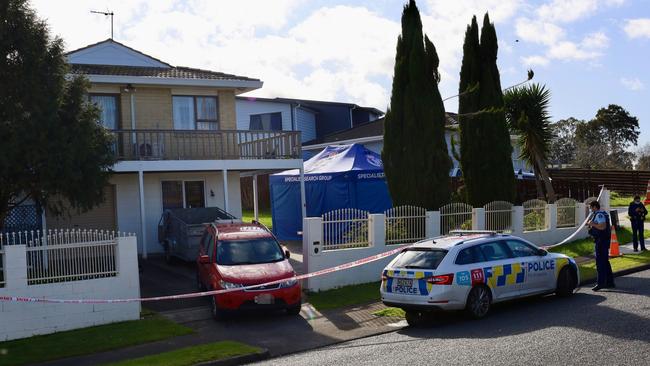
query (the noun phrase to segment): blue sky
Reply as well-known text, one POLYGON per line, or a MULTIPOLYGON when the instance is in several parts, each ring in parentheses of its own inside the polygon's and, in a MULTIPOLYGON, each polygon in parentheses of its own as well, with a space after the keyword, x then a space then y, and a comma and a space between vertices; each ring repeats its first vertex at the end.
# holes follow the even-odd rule
MULTIPOLYGON (((400 30, 400 17, 404 1, 388 0, 349 0, 345 1, 305 0, 156 0, 71 0, 67 1, 31 0, 39 15, 47 20, 53 32, 64 38, 69 50, 108 38, 109 20, 88 11, 109 9, 115 12, 115 39, 175 65, 205 68, 260 78, 266 83, 252 95, 273 97, 278 96, 355 102, 385 110, 389 102, 396 40, 400 30)), ((554 121, 571 116, 582 119, 591 119, 598 109, 612 103, 621 105, 639 118, 642 132, 639 144, 650 143, 650 74, 648 68, 650 57, 650 0, 419 0, 419 5, 425 31, 437 47, 441 61, 442 80, 440 87, 443 96, 456 95, 464 30, 472 15, 482 16, 487 10, 495 23, 500 43, 499 64, 503 87, 524 80, 528 67, 535 71, 535 81, 546 84, 552 93, 551 111, 554 121)), ((447 110, 456 111, 457 101, 453 99, 446 103, 447 110)))

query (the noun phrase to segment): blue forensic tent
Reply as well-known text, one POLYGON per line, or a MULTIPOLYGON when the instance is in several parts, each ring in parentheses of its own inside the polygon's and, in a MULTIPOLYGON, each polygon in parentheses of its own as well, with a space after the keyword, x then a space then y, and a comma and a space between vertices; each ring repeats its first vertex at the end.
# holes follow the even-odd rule
MULTIPOLYGON (((392 206, 383 170, 383 166, 380 155, 358 144, 350 145, 331 145, 304 163, 306 209, 308 217, 317 217, 327 212, 341 208, 355 208, 369 211, 371 213, 381 213, 392 206)), ((270 175, 270 194, 273 225, 273 232, 281 240, 300 240, 298 232, 302 230, 302 223, 299 170, 296 169, 270 175)))

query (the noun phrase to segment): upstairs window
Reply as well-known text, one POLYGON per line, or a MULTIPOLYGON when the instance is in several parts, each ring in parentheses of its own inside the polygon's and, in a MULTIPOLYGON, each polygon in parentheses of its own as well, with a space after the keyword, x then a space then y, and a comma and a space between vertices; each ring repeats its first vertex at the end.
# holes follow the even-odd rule
POLYGON ((279 131, 283 130, 282 129, 282 115, 281 112, 269 113, 253 115, 250 115, 250 123, 249 130, 279 131))
POLYGON ((119 115, 118 102, 118 95, 98 94, 90 94, 89 96, 90 102, 96 105, 100 110, 100 117, 98 122, 107 129, 114 130, 118 128, 119 115))
POLYGON ((217 97, 201 96, 172 96, 173 106, 173 111, 174 129, 179 130, 219 130, 218 111, 218 101, 217 97))

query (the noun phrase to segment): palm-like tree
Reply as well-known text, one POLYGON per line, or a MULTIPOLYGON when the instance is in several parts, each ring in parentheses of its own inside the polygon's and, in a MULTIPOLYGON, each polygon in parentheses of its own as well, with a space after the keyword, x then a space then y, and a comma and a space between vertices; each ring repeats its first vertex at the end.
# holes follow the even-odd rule
POLYGON ((541 178, 544 183, 548 201, 555 202, 555 194, 546 167, 550 141, 553 136, 550 126, 550 117, 548 111, 550 100, 550 91, 544 86, 536 83, 507 90, 504 95, 505 111, 510 130, 519 136, 518 142, 521 152, 520 158, 526 161, 532 166, 537 179, 541 178))

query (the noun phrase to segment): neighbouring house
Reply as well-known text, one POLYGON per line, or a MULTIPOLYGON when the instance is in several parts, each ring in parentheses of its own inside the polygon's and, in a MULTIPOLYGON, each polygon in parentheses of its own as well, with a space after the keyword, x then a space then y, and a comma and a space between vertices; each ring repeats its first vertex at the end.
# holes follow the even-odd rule
MULTIPOLYGON (((384 117, 364 123, 359 124, 352 128, 335 133, 330 134, 303 144, 303 156, 309 157, 313 156, 329 145, 336 144, 351 144, 356 143, 361 144, 370 150, 379 153, 383 150, 384 117)), ((448 112, 446 114, 445 138, 449 155, 452 159, 453 165, 450 175, 457 176, 460 174, 460 164, 453 156, 451 139, 453 137, 457 145, 456 150, 460 152, 460 144, 459 127, 457 114, 448 112)), ((516 143, 517 137, 513 135, 510 140, 513 147, 512 158, 513 168, 520 175, 531 173, 532 169, 525 161, 520 158, 521 151, 516 143)))
POLYGON ((118 161, 113 168, 114 173, 105 191, 105 203, 87 212, 57 218, 46 214, 45 226, 49 229, 58 228, 86 228, 116 230, 137 233, 138 252, 146 257, 147 253, 160 252, 163 248, 157 243, 157 226, 163 210, 170 208, 218 206, 241 218, 242 212, 240 185, 240 175, 246 172, 259 171, 270 172, 291 169, 302 169, 301 148, 301 132, 294 129, 269 132, 265 118, 256 119, 259 130, 253 131, 248 125, 243 129, 238 125, 236 96, 262 87, 263 83, 258 79, 212 71, 172 65, 113 40, 109 39, 67 53, 72 74, 86 76, 91 84, 88 99, 102 108, 100 123, 116 137, 114 147, 118 161))
MULTIPOLYGON (((262 98, 246 96, 237 96, 236 101, 237 129, 274 132, 291 131, 300 131, 302 144, 318 140, 331 134, 352 129, 366 124, 383 116, 384 112, 372 107, 365 107, 350 103, 284 98, 262 98)), ((246 209, 253 209, 255 198, 253 186, 257 187, 258 201, 263 209, 269 208, 269 174, 242 173, 241 178, 242 205, 246 209)), ((309 158, 305 154, 304 159, 309 158)))

